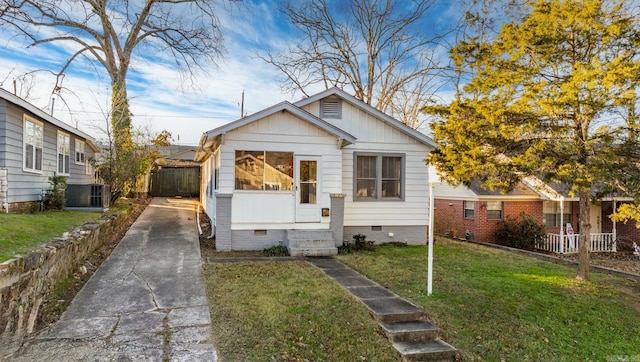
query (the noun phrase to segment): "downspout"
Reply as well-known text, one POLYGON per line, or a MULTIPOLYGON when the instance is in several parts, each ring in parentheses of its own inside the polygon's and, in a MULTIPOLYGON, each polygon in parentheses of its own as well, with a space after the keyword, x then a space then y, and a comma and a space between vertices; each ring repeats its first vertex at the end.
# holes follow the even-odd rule
POLYGON ((211 232, 210 236, 207 237, 207 239, 211 239, 215 237, 216 222, 216 218, 214 217, 211 224, 211 232))
POLYGON ((203 233, 200 223, 200 216, 199 218, 200 211, 200 205, 198 202, 196 218, 197 220, 197 224, 199 235, 202 235, 203 233))

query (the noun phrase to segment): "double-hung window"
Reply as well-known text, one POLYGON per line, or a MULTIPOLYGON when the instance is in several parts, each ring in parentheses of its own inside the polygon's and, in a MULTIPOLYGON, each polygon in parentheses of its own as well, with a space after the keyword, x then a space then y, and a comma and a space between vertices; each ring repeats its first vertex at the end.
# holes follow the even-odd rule
POLYGON ((70 136, 67 134, 58 131, 57 138, 57 170, 58 174, 69 175, 70 171, 70 136))
POLYGON ((79 140, 75 140, 75 163, 79 165, 81 165, 85 164, 85 142, 79 140))
POLYGON ((24 127, 23 142, 23 170, 33 172, 42 172, 43 154, 43 124, 30 118, 25 115, 23 122, 24 127))
POLYGON ((473 201, 464 201, 464 218, 470 219, 474 219, 475 207, 475 202, 473 201))
POLYGON ((354 153, 354 200, 404 200, 405 154, 366 153, 354 153))
POLYGON ((487 201, 487 219, 490 220, 498 220, 502 219, 503 213, 503 203, 500 201, 487 201))
MULTIPOLYGON (((561 210, 559 201, 543 201, 543 217, 544 225, 548 227, 554 227, 561 226, 561 210)), ((564 224, 571 222, 571 215, 572 213, 571 202, 565 201, 562 208, 562 213, 564 213, 562 218, 564 224)))

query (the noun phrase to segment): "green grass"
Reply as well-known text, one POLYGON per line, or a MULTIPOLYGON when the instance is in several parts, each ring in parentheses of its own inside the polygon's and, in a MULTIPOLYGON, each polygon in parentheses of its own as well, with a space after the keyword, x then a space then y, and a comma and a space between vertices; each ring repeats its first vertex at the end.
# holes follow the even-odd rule
POLYGON ((465 360, 514 361, 599 361, 618 358, 640 358, 640 281, 592 273, 592 282, 580 282, 575 279, 576 268, 558 265, 533 258, 470 244, 438 239, 434 251, 433 296, 426 295, 427 271, 427 246, 377 247, 373 250, 339 257, 345 263, 398 294, 423 307, 435 323, 445 331, 447 341, 460 349, 465 360))
POLYGON ((35 249, 44 243, 56 237, 60 237, 65 231, 69 231, 87 221, 97 220, 101 215, 101 213, 89 212, 67 211, 55 211, 38 212, 33 214, 10 214, 0 213, 0 262, 2 262, 27 252, 35 249))
POLYGON ((306 262, 245 262, 210 264, 204 266, 204 276, 211 314, 213 342, 222 361, 400 361, 399 356, 381 332, 377 324, 370 316, 366 308, 323 273, 306 262))

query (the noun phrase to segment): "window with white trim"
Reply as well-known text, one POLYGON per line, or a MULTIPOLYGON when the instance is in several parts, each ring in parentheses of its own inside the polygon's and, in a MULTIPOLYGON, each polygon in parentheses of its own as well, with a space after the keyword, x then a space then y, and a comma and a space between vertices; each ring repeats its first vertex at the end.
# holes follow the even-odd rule
POLYGON ((340 99, 336 98, 327 98, 320 101, 320 110, 321 118, 335 118, 339 119, 342 118, 342 103, 340 99))
POLYGON ((404 200, 404 188, 405 154, 358 153, 354 153, 354 200, 358 201, 373 200, 388 200, 393 201, 404 200))
MULTIPOLYGON (((550 227, 554 227, 561 226, 561 220, 560 201, 543 201, 543 221, 544 225, 550 227)), ((571 222, 571 215, 572 213, 571 202, 565 201, 563 205, 563 212, 564 214, 562 218, 564 224, 571 222)))
POLYGON ((465 201, 463 202, 464 206, 464 218, 473 219, 474 219, 475 206, 475 202, 473 201, 465 201))
POLYGON ((252 151, 236 150, 235 155, 235 190, 242 190, 289 191, 293 190, 293 152, 252 151))
POLYGON ((79 165, 85 164, 85 142, 76 139, 75 142, 75 163, 79 165))
POLYGON ((487 201, 487 219, 490 220, 498 220, 502 219, 503 211, 503 203, 500 201, 487 201))
POLYGON ((68 175, 70 172, 70 135, 58 131, 57 138, 57 170, 58 174, 68 175))
POLYGON ((43 140, 44 128, 43 123, 37 121, 27 116, 24 116, 23 123, 23 170, 33 172, 42 172, 43 152, 43 140))

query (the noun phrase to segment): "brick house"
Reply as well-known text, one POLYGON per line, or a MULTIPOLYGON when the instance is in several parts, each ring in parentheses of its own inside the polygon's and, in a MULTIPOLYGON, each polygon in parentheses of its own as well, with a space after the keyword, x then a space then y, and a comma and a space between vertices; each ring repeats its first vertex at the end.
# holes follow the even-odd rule
MULTIPOLYGON (((453 186, 442 182, 434 183, 434 230, 436 234, 493 243, 497 232, 507 218, 516 218, 522 213, 531 215, 546 227, 547 243, 556 245, 549 246, 550 250, 563 253, 577 251, 576 236, 579 232, 579 205, 577 197, 572 197, 559 185, 547 185, 538 179, 530 177, 517 184, 512 191, 504 194, 497 190, 488 190, 481 187, 479 183, 473 182, 465 185, 453 186), (561 239, 566 241, 562 248, 559 244, 561 239)), ((602 251, 607 248, 615 250, 615 239, 640 240, 640 231, 633 222, 625 223, 614 223, 609 217, 613 212, 614 206, 629 199, 608 197, 592 203, 590 211, 592 228, 591 233, 593 251, 602 251)))

